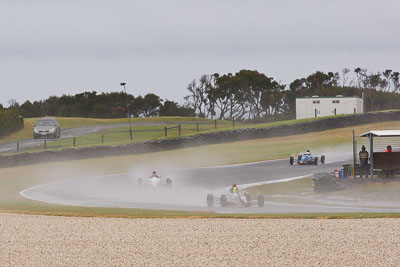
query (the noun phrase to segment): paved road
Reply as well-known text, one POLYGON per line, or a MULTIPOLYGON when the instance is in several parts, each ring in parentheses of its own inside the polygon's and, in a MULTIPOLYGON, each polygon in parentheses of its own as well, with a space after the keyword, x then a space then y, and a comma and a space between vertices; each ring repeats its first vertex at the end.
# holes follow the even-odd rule
MULTIPOLYGON (((129 122, 124 124, 110 124, 91 126, 86 126, 82 127, 72 128, 61 130, 61 135, 59 139, 63 139, 80 136, 107 130, 114 128, 125 127, 129 126, 129 122)), ((26 151, 33 148, 38 148, 43 145, 44 139, 26 139, 24 140, 19 140, 20 152, 26 151)), ((16 153, 17 145, 17 141, 1 144, 0 145, 0 154, 12 153, 16 153)), ((174 122, 164 122, 162 123, 132 123, 132 126, 140 126, 147 125, 145 126, 170 124, 174 122)), ((54 139, 46 139, 48 143, 54 141, 54 139)))
POLYGON ((137 187, 137 176, 133 173, 123 173, 61 182, 39 186, 22 192, 23 196, 41 201, 66 205, 112 207, 163 209, 227 212, 275 213, 298 212, 400 212, 399 205, 395 207, 379 206, 374 207, 358 205, 350 206, 345 203, 325 205, 321 204, 309 205, 276 203, 266 202, 265 208, 222 208, 218 207, 210 208, 206 207, 205 199, 207 194, 211 192, 217 195, 226 190, 233 183, 237 183, 243 188, 245 184, 259 183, 309 175, 318 172, 329 172, 341 166, 349 161, 334 162, 316 166, 290 166, 287 159, 254 163, 215 167, 173 170, 164 170, 173 180, 173 187, 169 190, 144 190, 137 187))

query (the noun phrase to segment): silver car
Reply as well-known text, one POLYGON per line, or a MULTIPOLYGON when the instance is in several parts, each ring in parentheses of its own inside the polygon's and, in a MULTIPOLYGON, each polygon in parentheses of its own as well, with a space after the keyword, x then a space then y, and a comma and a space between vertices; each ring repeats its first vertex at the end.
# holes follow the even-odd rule
POLYGON ((58 138, 60 137, 60 133, 61 131, 60 126, 56 118, 52 117, 43 117, 45 118, 40 118, 34 126, 33 133, 33 137, 34 139, 43 138, 58 138))

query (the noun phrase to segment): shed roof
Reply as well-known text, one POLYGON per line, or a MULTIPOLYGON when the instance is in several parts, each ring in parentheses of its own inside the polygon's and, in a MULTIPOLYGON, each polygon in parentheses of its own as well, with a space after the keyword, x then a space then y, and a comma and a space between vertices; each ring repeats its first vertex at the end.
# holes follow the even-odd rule
POLYGON ((375 131, 370 131, 360 135, 362 137, 366 137, 370 135, 374 136, 375 137, 400 137, 400 130, 373 130, 375 131))

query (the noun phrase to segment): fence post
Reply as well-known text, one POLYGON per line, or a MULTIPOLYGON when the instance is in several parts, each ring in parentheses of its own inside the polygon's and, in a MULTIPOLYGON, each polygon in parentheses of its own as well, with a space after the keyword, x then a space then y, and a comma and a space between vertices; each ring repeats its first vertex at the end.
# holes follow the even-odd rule
POLYGON ((166 136, 167 138, 167 127, 164 127, 165 138, 166 136))
POLYGON ((103 136, 102 134, 101 139, 102 144, 104 144, 104 134, 103 136))
POLYGON ((133 140, 133 136, 132 129, 130 129, 129 133, 130 131, 130 136, 131 142, 133 140))
POLYGON ((233 129, 235 126, 235 119, 233 117, 232 121, 233 129))
POLYGON ((73 147, 75 147, 76 143, 76 137, 73 137, 73 147))
POLYGON ((19 153, 19 142, 17 142, 17 153, 19 153))
POLYGON ((178 127, 178 133, 180 137, 181 135, 181 124, 179 124, 178 127))
POLYGON ((44 140, 44 148, 46 151, 47 147, 47 140, 44 140))
POLYGON ((217 128, 217 120, 214 121, 215 127, 216 130, 217 128))
POLYGON ((197 121, 196 126, 196 131, 199 132, 199 123, 197 121))

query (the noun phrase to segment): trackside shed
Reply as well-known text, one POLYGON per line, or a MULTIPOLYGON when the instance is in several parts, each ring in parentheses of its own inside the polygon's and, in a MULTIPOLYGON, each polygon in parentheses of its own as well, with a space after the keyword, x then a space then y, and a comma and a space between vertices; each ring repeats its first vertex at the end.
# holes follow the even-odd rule
POLYGON ((369 141, 370 172, 370 174, 372 177, 374 173, 374 169, 380 169, 385 171, 389 171, 400 172, 400 130, 373 130, 360 135, 360 137, 367 137, 369 141), (390 145, 392 150, 388 153, 389 152, 384 150, 390 145), (376 138, 383 141, 376 142, 376 138))
POLYGON ((347 97, 339 95, 335 97, 324 97, 316 96, 308 97, 296 98, 296 119, 300 119, 321 117, 335 115, 347 114, 362 113, 363 111, 363 99, 357 96, 347 97))

